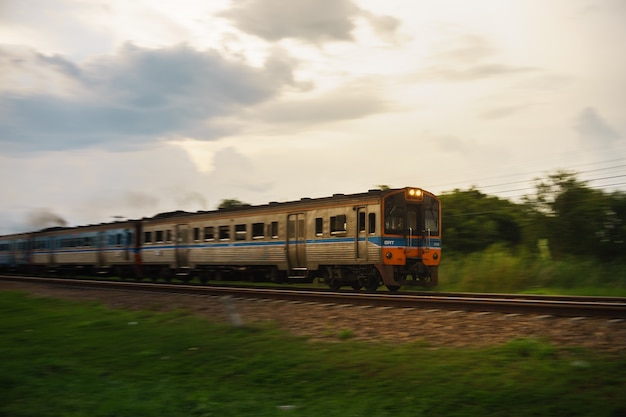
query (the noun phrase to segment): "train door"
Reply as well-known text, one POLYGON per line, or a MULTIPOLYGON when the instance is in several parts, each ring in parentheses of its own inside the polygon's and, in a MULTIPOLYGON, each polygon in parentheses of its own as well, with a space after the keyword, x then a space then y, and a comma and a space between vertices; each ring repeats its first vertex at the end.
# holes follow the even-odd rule
POLYGON ((188 243, 189 239, 188 230, 188 224, 179 224, 175 226, 175 250, 176 268, 184 268, 188 267, 188 243))
POLYGON ((368 232, 367 234, 367 207, 357 207, 357 224, 355 241, 356 249, 356 258, 360 260, 366 260, 367 258, 368 232))
POLYGON ((295 214, 289 214, 287 224, 287 248, 289 267, 292 271, 304 268, 306 268, 306 239, 305 228, 306 222, 304 213, 299 213, 295 214))

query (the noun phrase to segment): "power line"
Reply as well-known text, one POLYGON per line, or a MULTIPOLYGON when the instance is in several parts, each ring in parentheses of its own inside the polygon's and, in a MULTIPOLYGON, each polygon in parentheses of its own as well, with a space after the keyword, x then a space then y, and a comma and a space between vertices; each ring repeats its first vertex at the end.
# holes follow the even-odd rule
MULTIPOLYGON (((626 168, 626 164, 622 163, 605 167, 596 168, 580 171, 575 171, 570 168, 559 169, 555 172, 565 171, 563 172, 570 172, 576 177, 582 177, 581 181, 584 183, 601 181, 609 179, 624 178, 626 174, 622 174, 618 171, 626 168), (615 171, 618 175, 611 175, 592 178, 588 178, 588 174, 615 171)), ((527 179, 495 183, 484 185, 475 184, 470 187, 479 190, 484 190, 520 184, 527 184, 541 180, 541 178, 536 178, 532 180, 527 179)), ((535 186, 528 186, 530 187, 503 189, 505 190, 496 190, 491 192, 498 194, 506 194, 524 191, 531 191, 535 189, 535 186)), ((577 165, 580 166, 595 166, 602 164, 620 162, 624 162, 623 158, 615 159, 577 165)), ((606 184, 590 188, 604 189, 611 187, 625 185, 621 182, 610 184, 606 184)), ((530 174, 511 174, 503 176, 489 177, 483 179, 501 179, 530 174)), ((519 197, 519 195, 509 197, 512 198, 519 197)))

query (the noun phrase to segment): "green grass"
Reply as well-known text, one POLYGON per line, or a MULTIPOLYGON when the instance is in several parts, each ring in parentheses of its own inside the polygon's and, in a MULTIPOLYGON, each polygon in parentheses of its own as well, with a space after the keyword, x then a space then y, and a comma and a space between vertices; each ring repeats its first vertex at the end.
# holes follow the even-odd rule
POLYGON ((447 254, 441 261, 438 291, 483 292, 529 293, 540 294, 626 296, 626 264, 618 262, 609 263, 588 259, 570 258, 556 261, 547 256, 531 256, 516 254, 502 247, 495 246, 485 251, 467 255, 447 254))
MULTIPOLYGON (((426 342, 398 345, 358 342, 351 339, 351 329, 337 333, 335 342, 312 342, 283 334, 270 324, 254 327, 235 328, 199 319, 181 311, 170 313, 112 310, 99 305, 29 297, 20 293, 0 292, 0 416, 116 416, 186 416, 342 416, 481 416, 617 416, 626 414, 626 359, 623 355, 603 356, 577 348, 559 349, 539 340, 514 340, 504 346, 487 349, 431 349, 426 342)), ((381 326, 400 325, 387 323, 381 316, 381 326)))

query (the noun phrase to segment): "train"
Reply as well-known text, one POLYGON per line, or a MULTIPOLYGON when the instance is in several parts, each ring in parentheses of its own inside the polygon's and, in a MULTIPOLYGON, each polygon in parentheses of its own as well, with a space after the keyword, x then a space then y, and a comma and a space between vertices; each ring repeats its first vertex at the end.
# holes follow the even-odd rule
POLYGON ((335 290, 345 287, 374 291, 383 285, 393 292, 404 286, 437 286, 442 247, 441 202, 434 194, 415 186, 390 189, 377 189, 355 194, 335 194, 329 197, 309 198, 286 202, 272 202, 261 205, 245 205, 198 212, 174 211, 134 220, 121 220, 108 223, 70 227, 54 227, 32 232, 0 236, 0 272, 32 273, 56 276, 116 276, 125 279, 179 280, 185 282, 196 279, 203 283, 218 280, 270 281, 276 283, 319 280, 335 290))

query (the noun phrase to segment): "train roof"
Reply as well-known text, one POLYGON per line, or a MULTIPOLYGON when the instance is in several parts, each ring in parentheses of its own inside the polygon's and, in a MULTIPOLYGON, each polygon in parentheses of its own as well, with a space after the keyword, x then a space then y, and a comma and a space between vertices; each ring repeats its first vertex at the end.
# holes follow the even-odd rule
MULTIPOLYGON (((160 213, 151 217, 145 217, 141 220, 148 221, 168 220, 170 219, 180 217, 195 216, 205 214, 228 213, 235 213, 243 211, 256 209, 261 210, 269 208, 281 208, 296 207, 304 205, 334 202, 339 204, 352 202, 352 201, 365 198, 379 198, 382 196, 405 190, 405 189, 414 187, 403 187, 405 188, 383 189, 371 189, 366 192, 349 194, 334 194, 330 196, 315 198, 304 197, 298 200, 282 202, 271 202, 264 204, 257 205, 243 204, 231 207, 203 211, 189 212, 180 210, 160 213)), ((427 190, 421 190, 425 193, 431 195, 427 190)))
MULTIPOLYGON (((364 198, 379 198, 382 196, 404 190, 410 187, 386 189, 371 189, 366 192, 349 194, 344 194, 338 193, 331 196, 315 198, 306 197, 296 200, 281 202, 270 202, 265 204, 257 205, 243 204, 236 206, 211 210, 191 212, 180 210, 159 213, 151 217, 145 217, 141 219, 135 219, 117 220, 113 222, 75 226, 60 226, 50 227, 33 232, 28 232, 18 233, 11 235, 0 236, 0 238, 16 237, 33 233, 51 233, 66 230, 72 230, 92 228, 109 228, 117 226, 122 227, 140 221, 154 221, 167 220, 179 217, 190 217, 205 214, 228 213, 234 213, 254 209, 281 208, 296 207, 311 204, 322 204, 334 202, 341 204, 364 198)), ((432 195, 434 194, 422 189, 427 194, 432 195)))

